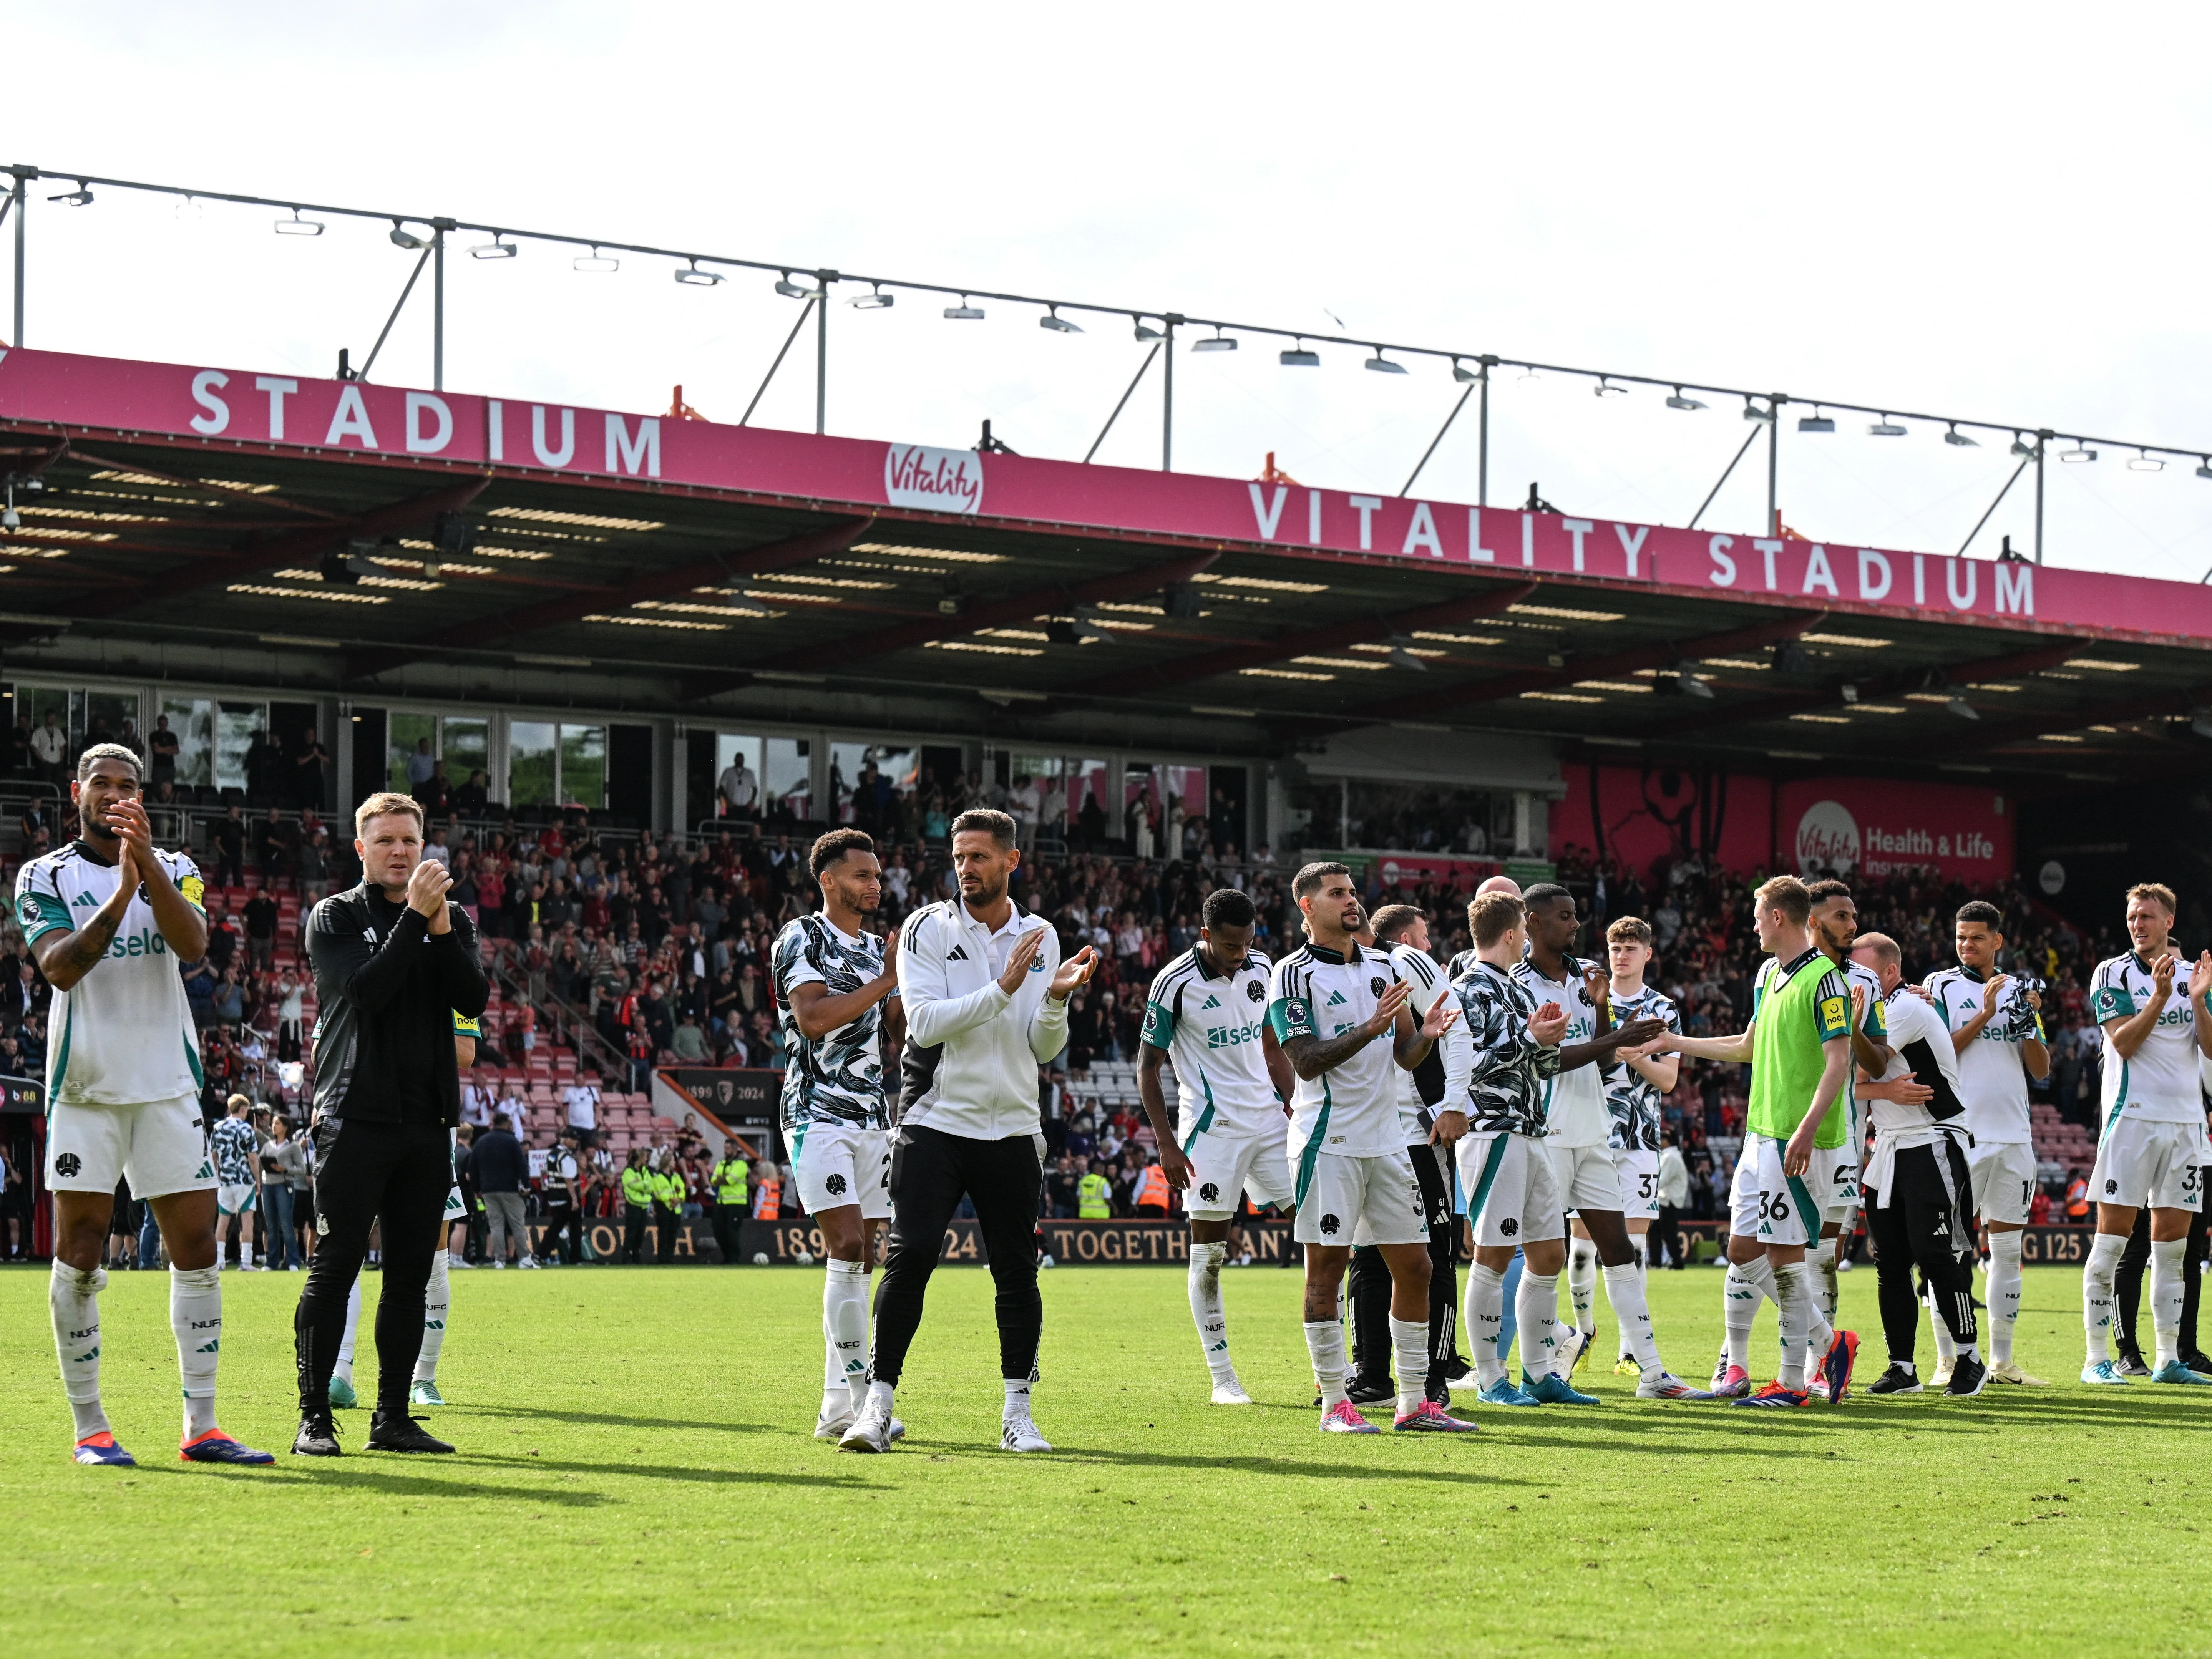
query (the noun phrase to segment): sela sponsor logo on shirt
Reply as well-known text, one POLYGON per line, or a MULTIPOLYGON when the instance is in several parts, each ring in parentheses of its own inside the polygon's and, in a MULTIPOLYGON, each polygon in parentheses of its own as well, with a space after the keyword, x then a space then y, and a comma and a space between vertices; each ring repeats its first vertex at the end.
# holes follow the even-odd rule
POLYGON ((1996 846, 1986 834, 1974 830, 1933 830, 1916 825, 1893 829, 1879 825, 1862 826, 1848 808, 1832 799, 1810 804, 1802 814, 1796 832, 1796 854, 1801 871, 1830 868, 1846 874, 1863 864, 1868 874, 1881 874, 1940 860, 1992 861, 1997 857, 1996 846))
POLYGON ((981 456, 976 452, 893 444, 887 448, 885 465, 885 494, 890 506, 972 514, 980 511, 983 497, 984 477, 981 456))

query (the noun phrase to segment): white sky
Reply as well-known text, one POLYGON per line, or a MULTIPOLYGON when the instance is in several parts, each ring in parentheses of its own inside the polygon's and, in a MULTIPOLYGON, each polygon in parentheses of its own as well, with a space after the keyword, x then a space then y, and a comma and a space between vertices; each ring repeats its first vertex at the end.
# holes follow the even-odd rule
MULTIPOLYGON (((131 178, 399 210, 1103 301, 1357 334, 2212 448, 2203 288, 2211 15, 2202 7, 1732 7, 1325 6, 428 5, 10 7, 5 159, 131 178)), ((54 207, 33 198, 27 343, 52 349, 329 374, 341 345, 364 358, 409 267, 374 225, 279 239, 266 212, 102 192, 90 209, 54 207)), ((799 309, 753 276, 693 290, 648 259, 590 276, 543 244, 507 262, 449 261, 448 386, 658 411, 675 383, 712 418, 736 420, 799 309)), ((907 294, 890 312, 832 311, 829 421, 836 433, 964 447, 984 419, 1022 453, 1079 459, 1141 358, 1127 322, 1085 316, 1079 337, 1038 330, 1034 309, 989 303, 984 323, 945 322, 941 301, 907 294)), ((1177 360, 1176 462, 1182 468, 1249 477, 1269 453, 1305 483, 1395 492, 1458 393, 1440 363, 1385 377, 1326 347, 1321 370, 1280 368, 1269 341, 1177 360)), ((1732 407, 1668 413, 1654 391, 1600 401, 1586 382, 1503 373, 1493 392, 1492 501, 1517 505, 1533 478, 1562 510, 1683 524, 1748 430, 1732 407)), ((1825 541, 1954 551, 2012 469, 2002 438, 1957 450, 1928 426, 1883 441, 1851 416, 1832 437, 1783 432, 1780 500, 1791 527, 1825 541)), ((2051 562, 2196 580, 2212 562, 2212 485, 2184 464, 2140 474, 2108 447, 2098 464, 2047 468, 2051 562)), ((427 277, 375 371, 381 382, 429 384, 427 277)), ((1158 365, 1098 459, 1158 465, 1158 365)), ((1432 499, 1475 498, 1472 405, 1420 480, 1432 499)), ((811 427, 811 325, 755 419, 811 427)), ((1765 509, 1762 444, 1702 521, 1748 532, 1765 509)), ((1973 547, 2032 544, 2031 472, 1973 547)))

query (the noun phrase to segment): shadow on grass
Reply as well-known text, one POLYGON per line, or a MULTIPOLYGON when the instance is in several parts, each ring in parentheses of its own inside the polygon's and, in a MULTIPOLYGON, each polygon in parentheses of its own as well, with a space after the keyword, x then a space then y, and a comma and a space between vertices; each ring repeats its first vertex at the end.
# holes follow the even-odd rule
POLYGON ((589 1425, 658 1431, 787 1434, 793 1431, 790 1423, 760 1423, 696 1419, 680 1419, 544 1407, 518 1407, 498 1406, 469 1406, 457 1408, 474 1416, 569 1423, 589 1425))

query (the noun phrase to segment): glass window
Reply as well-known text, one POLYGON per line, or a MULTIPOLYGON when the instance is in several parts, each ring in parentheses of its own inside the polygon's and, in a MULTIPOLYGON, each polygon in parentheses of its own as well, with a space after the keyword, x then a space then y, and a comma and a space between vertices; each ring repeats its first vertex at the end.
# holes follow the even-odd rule
POLYGON ((104 728, 98 733, 97 741, 122 741, 127 720, 132 734, 143 742, 140 697, 135 693, 118 693, 103 690, 88 691, 86 703, 88 742, 94 739, 93 722, 101 722, 104 728))
POLYGON ((804 738, 771 738, 764 744, 763 783, 770 809, 800 820, 812 817, 811 741, 804 738))
POLYGON ((1066 819, 1071 823, 1078 823, 1085 803, 1095 799, 1106 827, 1103 833, 1111 837, 1121 833, 1117 819, 1118 804, 1111 799, 1108 763, 1103 759, 1086 759, 1071 762, 1066 793, 1066 819))
POLYGON ((509 721, 509 805, 517 806, 553 804, 556 793, 556 726, 550 722, 509 721))
POLYGON ((560 727, 560 790, 562 804, 580 805, 594 811, 605 807, 606 798, 606 727, 562 724, 560 727))
POLYGON ((840 823, 853 823, 872 834, 903 838, 913 799, 919 762, 918 751, 910 744, 833 742, 830 746, 831 777, 836 797, 835 817, 840 823))
POLYGON ((459 786, 472 771, 482 770, 489 774, 489 722, 483 720, 447 716, 442 719, 441 741, 438 750, 446 762, 447 777, 459 786))
POLYGON ((387 715, 389 766, 388 788, 399 793, 410 793, 413 783, 429 777, 431 762, 438 754, 437 717, 431 714, 393 709, 387 715))
POLYGON ((211 701, 165 697, 161 705, 161 714, 179 742, 174 780, 179 785, 204 787, 211 786, 215 703, 211 701))
POLYGON ((245 789, 250 786, 246 755, 257 734, 265 733, 267 724, 266 704, 223 700, 216 704, 212 769, 216 787, 245 789))

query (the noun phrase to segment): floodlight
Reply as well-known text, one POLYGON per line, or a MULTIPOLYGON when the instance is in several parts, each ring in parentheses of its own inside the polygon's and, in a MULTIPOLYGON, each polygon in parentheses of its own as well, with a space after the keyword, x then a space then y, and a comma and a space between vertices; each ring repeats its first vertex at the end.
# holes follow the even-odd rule
POLYGON ((575 258, 573 262, 573 268, 579 272, 611 273, 619 270, 619 260, 614 258, 602 255, 599 248, 594 245, 590 254, 575 258))
POLYGON ((774 291, 781 295, 794 299, 811 301, 822 297, 822 289, 811 289, 792 281, 790 272, 786 270, 781 273, 781 278, 774 286, 774 291))
POLYGON ((90 204, 94 199, 94 193, 82 179, 79 179, 77 189, 74 191, 51 197, 47 199, 53 203, 80 206, 90 204))
POLYGON ((2034 459, 2039 453, 2036 447, 2021 434, 2015 432, 2008 451, 2011 455, 2026 459, 2034 459))
POLYGON ((1612 383, 1607 377, 1601 376, 1599 383, 1594 389, 1594 397, 1603 398, 1626 395, 1629 388, 1612 383))
POLYGON ((1978 441, 1959 431, 1954 422, 1947 429, 1943 440, 1947 444, 1955 447, 1978 447, 1978 441))
POLYGON ((1868 430, 1869 435, 1889 437, 1907 435, 1907 429, 1904 425, 1893 422, 1885 413, 1878 422, 1869 424, 1868 430))
POLYGON ((1212 352, 1232 351, 1238 349, 1238 343, 1235 338, 1224 336, 1217 325, 1217 335, 1209 338, 1202 338, 1194 342, 1189 349, 1194 352, 1212 352))
POLYGON ((1464 384, 1475 382, 1483 378, 1480 370, 1469 368, 1459 358, 1453 358, 1452 377, 1455 381, 1464 384))
POLYGON ((482 259, 503 259, 515 258, 520 251, 515 245, 507 243, 502 240, 503 233, 495 231, 493 243, 471 247, 469 251, 472 258, 482 259))
POLYGON ((1057 315, 1056 307, 1048 306, 1047 314, 1038 319, 1039 326, 1053 331, 1066 333, 1079 333, 1084 331, 1080 326, 1057 315))
POLYGON ((1403 365, 1382 356, 1382 349, 1378 345, 1374 348, 1375 356, 1364 361, 1363 367, 1370 371, 1403 375, 1408 372, 1403 365))
POLYGON ((2130 470, 2148 472, 2163 471, 2166 463, 2162 459, 2150 455, 2146 452, 2139 451, 2137 455, 2128 461, 2127 465, 2130 470))
POLYGON ((1133 318, 1133 337, 1139 343, 1155 342, 1164 340, 1167 337, 1164 331, 1147 324, 1140 318, 1133 318))
POLYGON ((1714 699, 1715 694, 1711 686, 1698 676, 1689 665, 1684 665, 1679 672, 1678 678, 1681 691, 1686 695, 1708 700, 1714 699))
POLYGON ((2071 447, 2060 452, 2058 458, 2062 463, 2071 464, 2094 463, 2098 458, 2098 452, 2077 441, 2072 441, 2071 447))
POLYGON ((1302 338, 1298 338, 1294 348, 1282 350, 1278 356, 1281 366, 1292 367, 1319 367, 1321 362, 1318 355, 1305 345, 1302 338))
POLYGON ((1685 395, 1680 386, 1677 386, 1674 389, 1673 394, 1665 400, 1665 406, 1673 410, 1692 411, 1705 410, 1709 406, 1700 401, 1685 395))
POLYGON ((1979 716, 1978 712, 1961 696, 1954 696, 1943 704, 1947 712, 1958 718, 1972 721, 1978 721, 1979 716))
POLYGON ((1428 672, 1428 665, 1412 651, 1410 636, 1401 634, 1390 635, 1388 659, 1395 665, 1417 672, 1428 672))
POLYGON ((872 284, 871 291, 867 294, 857 296, 847 302, 852 308, 866 309, 890 308, 895 303, 895 295, 887 295, 881 290, 879 284, 872 284))
MULTIPOLYGON (((276 221, 274 228, 276 234, 285 235, 307 236, 320 236, 326 227, 321 222, 303 219, 295 207, 290 219, 276 221)), ((85 192, 87 199, 90 199, 88 192, 85 192)))
POLYGON ((1817 404, 1815 414, 1800 417, 1796 428, 1801 433, 1815 434, 1833 434, 1836 429, 1834 420, 1818 412, 1817 404))
POLYGON ((962 295, 959 306, 944 307, 943 315, 946 319, 959 320, 982 320, 986 315, 983 310, 970 304, 967 295, 962 295))
POLYGON ((1742 417, 1745 421, 1753 422, 1771 422, 1775 417, 1775 410, 1771 403, 1763 408, 1747 396, 1742 417))
POLYGON ((388 239, 396 246, 409 251, 418 251, 431 246, 429 239, 417 236, 405 229, 399 221, 394 220, 388 239))

